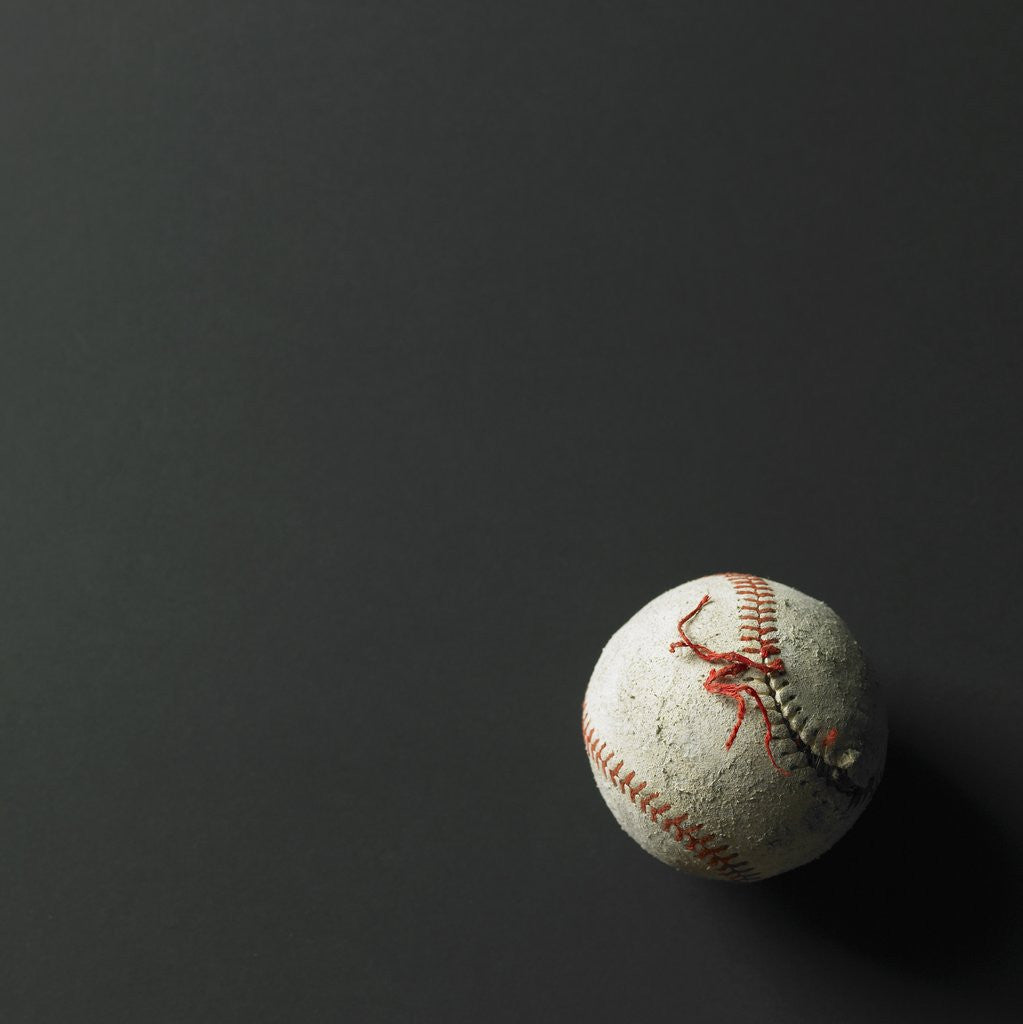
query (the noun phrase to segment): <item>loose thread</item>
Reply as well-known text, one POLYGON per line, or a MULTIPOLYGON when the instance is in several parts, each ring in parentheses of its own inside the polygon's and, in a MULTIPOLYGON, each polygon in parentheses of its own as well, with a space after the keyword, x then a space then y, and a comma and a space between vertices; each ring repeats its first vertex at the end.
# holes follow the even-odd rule
POLYGON ((691 612, 682 617, 678 624, 679 640, 672 643, 669 648, 671 653, 682 647, 689 648, 703 660, 709 663, 723 663, 721 667, 712 669, 702 685, 709 693, 725 696, 736 703, 736 720, 725 744, 725 749, 730 749, 745 718, 747 696, 754 700, 765 723, 766 733, 764 743, 767 754, 772 764, 781 775, 788 776, 792 774, 780 766, 776 761, 770 745, 773 738, 772 725, 766 708, 760 696, 751 685, 727 681, 749 670, 755 670, 765 675, 785 672, 785 667, 781 657, 776 657, 771 661, 766 660, 769 655, 777 655, 781 652, 774 644, 764 643, 760 653, 763 660, 759 662, 736 651, 717 652, 691 639, 682 628, 710 601, 709 595, 705 595, 691 612))

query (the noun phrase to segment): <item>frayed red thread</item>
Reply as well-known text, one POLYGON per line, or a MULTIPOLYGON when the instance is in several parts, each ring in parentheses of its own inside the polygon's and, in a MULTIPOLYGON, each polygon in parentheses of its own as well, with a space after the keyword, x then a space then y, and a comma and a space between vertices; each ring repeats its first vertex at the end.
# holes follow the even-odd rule
POLYGON ((762 716, 766 730, 764 743, 767 754, 772 764, 781 775, 788 776, 792 774, 780 766, 775 759, 770 745, 773 738, 772 727, 765 705, 756 690, 750 685, 726 681, 749 670, 754 670, 764 674, 783 673, 786 667, 779 656, 767 662, 766 655, 780 653, 774 645, 765 645, 760 654, 765 660, 759 662, 737 652, 716 652, 692 640, 686 635, 683 626, 699 612, 711 599, 706 594, 693 609, 678 622, 678 631, 681 639, 672 643, 669 649, 673 654, 679 647, 687 647, 707 663, 724 662, 721 668, 712 669, 704 683, 705 690, 713 694, 718 694, 732 699, 736 705, 736 720, 725 744, 726 749, 730 749, 744 720, 746 709, 745 697, 749 696, 754 700, 762 716))

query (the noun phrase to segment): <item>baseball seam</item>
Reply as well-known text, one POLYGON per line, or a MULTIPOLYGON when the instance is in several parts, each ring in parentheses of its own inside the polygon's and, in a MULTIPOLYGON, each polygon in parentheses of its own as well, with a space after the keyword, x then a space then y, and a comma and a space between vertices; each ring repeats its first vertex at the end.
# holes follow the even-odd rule
MULTIPOLYGON (((778 723, 787 731, 788 736, 777 736, 778 740, 789 739, 806 767, 814 771, 829 785, 850 796, 855 805, 868 791, 848 779, 847 773, 829 764, 825 752, 832 753, 837 734, 835 729, 818 728, 815 722, 797 722, 796 715, 802 710, 798 695, 788 677, 780 684, 777 677, 787 675, 783 667, 780 672, 763 674, 767 690, 781 719, 778 723), (784 702, 779 694, 783 689, 785 697, 784 702), (803 724, 802 734, 798 725, 803 724)), ((748 654, 758 654, 765 663, 769 656, 782 654, 778 645, 777 601, 770 583, 761 577, 746 573, 726 572, 724 576, 729 580, 738 598, 740 642, 749 645, 739 649, 748 654)))
POLYGON ((735 860, 739 855, 737 851, 724 855, 730 844, 710 845, 718 836, 714 833, 699 834, 705 827, 704 823, 686 824, 689 817, 688 812, 666 817, 674 804, 661 801, 662 791, 649 791, 647 780, 636 781, 636 771, 626 769, 624 758, 616 758, 615 750, 609 748, 607 742, 600 738, 590 720, 584 703, 582 719, 582 732, 587 753, 602 775, 623 795, 627 795, 642 817, 647 817, 664 832, 712 869, 718 871, 728 880, 744 882, 755 881, 760 877, 746 860, 735 860))

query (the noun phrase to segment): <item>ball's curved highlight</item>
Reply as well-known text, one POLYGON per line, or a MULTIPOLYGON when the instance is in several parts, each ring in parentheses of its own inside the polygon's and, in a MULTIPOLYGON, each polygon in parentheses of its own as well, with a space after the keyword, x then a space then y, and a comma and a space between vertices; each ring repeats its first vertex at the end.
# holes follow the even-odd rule
POLYGON ((722 880, 753 881, 792 869, 821 855, 851 827, 873 794, 883 769, 887 738, 886 716, 860 650, 845 624, 827 605, 782 584, 745 573, 727 573, 694 580, 667 592, 646 605, 610 638, 593 672, 583 707, 583 738, 597 786, 620 826, 648 852, 677 869, 722 880))

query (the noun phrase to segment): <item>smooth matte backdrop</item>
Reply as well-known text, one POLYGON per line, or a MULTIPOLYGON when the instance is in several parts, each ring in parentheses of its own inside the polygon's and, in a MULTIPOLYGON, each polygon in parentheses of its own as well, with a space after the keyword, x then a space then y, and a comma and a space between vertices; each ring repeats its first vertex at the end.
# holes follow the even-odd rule
POLYGON ((1020 943, 1021 371, 1023 13, 1015 3, 508 2, 7 0, 0 18, 0 1018, 11 1024, 529 1021, 858 1022, 1016 1020, 1020 943), (644 602, 680 581, 727 568, 764 574, 830 602, 857 634, 888 696, 893 731, 887 779, 854 832, 815 865, 752 888, 680 877, 644 854, 617 828, 592 783, 579 732, 580 699, 603 642, 644 602))

